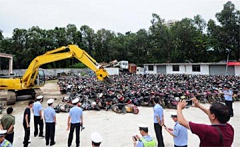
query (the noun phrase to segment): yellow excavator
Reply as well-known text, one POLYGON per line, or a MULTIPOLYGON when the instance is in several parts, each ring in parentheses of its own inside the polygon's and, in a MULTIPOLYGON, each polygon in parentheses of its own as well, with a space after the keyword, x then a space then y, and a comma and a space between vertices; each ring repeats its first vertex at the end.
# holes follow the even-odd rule
POLYGON ((16 101, 18 96, 26 95, 30 95, 33 99, 34 98, 42 93, 40 89, 40 87, 44 86, 45 82, 45 74, 43 70, 39 69, 41 65, 57 61, 75 57, 77 59, 84 64, 93 71, 94 71, 98 80, 106 82, 108 84, 112 84, 112 80, 110 79, 109 75, 105 69, 100 65, 86 52, 80 48, 76 45, 67 45, 69 46, 65 46, 49 51, 42 55, 38 56, 31 62, 24 75, 20 78, 0 78, 0 99, 3 101, 7 101, 7 104, 14 104, 16 101))

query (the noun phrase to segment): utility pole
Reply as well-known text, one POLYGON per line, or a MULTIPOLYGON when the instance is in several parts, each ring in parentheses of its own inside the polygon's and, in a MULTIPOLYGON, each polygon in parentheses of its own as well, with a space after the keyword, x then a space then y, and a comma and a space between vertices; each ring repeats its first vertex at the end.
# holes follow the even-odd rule
POLYGON ((225 74, 227 75, 228 71, 228 67, 229 55, 230 52, 229 49, 226 49, 227 53, 227 59, 226 66, 226 70, 225 74))

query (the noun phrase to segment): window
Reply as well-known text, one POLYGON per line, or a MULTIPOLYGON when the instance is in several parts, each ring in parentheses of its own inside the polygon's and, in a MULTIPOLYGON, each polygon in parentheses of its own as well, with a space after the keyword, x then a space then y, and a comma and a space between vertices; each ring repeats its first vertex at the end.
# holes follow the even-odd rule
POLYGON ((174 71, 179 71, 179 65, 174 65, 172 66, 173 70, 174 71))
POLYGON ((195 72, 200 72, 200 65, 192 65, 192 71, 195 72))
POLYGON ((148 71, 153 71, 153 65, 148 65, 148 71))

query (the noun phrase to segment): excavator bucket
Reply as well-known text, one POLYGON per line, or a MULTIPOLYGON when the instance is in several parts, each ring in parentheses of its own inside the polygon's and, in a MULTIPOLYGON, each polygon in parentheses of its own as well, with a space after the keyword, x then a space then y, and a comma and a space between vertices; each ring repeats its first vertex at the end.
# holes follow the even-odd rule
POLYGON ((111 78, 109 76, 106 70, 102 67, 100 69, 96 71, 96 75, 98 80, 102 81, 109 85, 111 85, 113 82, 111 78))
POLYGON ((103 82, 107 84, 108 85, 112 85, 113 84, 113 80, 109 77, 105 77, 103 80, 103 82))

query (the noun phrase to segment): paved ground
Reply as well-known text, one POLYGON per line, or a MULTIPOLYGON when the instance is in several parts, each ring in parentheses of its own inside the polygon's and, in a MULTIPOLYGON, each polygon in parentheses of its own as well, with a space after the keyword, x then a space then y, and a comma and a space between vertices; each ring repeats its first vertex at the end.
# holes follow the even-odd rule
MULTIPOLYGON (((102 135, 104 140, 102 144, 103 147, 133 147, 131 136, 139 134, 137 124, 140 123, 146 124, 150 126, 149 130, 149 134, 155 137, 153 126, 153 109, 148 107, 140 107, 140 112, 138 115, 130 114, 124 114, 126 115, 119 114, 109 111, 107 112, 103 110, 99 112, 95 111, 84 111, 84 125, 86 128, 81 133, 81 143, 82 147, 87 147, 91 146, 90 136, 92 132, 97 131, 102 135)), ((14 106, 14 114, 16 118, 14 147, 22 147, 23 135, 22 116, 26 105, 27 105, 27 101, 18 101, 14 106)), ((57 113, 56 139, 56 143, 55 147, 66 147, 67 145, 68 132, 66 131, 67 127, 67 121, 68 113, 57 113)), ((185 119, 201 123, 209 123, 207 116, 197 108, 189 108, 189 109, 184 110, 185 119)), ((236 113, 240 111, 240 103, 236 102, 234 105, 235 117, 231 119, 230 123, 234 126, 235 132, 235 137, 233 147, 237 147, 240 146, 240 140, 236 138, 239 137, 240 129, 240 114, 236 113)), ((58 89, 55 84, 50 83, 45 86, 43 90, 46 95, 46 99, 43 103, 43 107, 47 106, 46 102, 48 98, 53 98, 57 97, 56 102, 60 102, 62 96, 58 94, 58 89)), ((30 147, 45 147, 45 139, 37 137, 33 137, 33 118, 31 121, 31 142, 30 147)), ((194 135, 189 131, 188 135, 189 139, 188 146, 191 147, 197 147, 199 143, 198 136, 194 135)), ((173 147, 173 142, 172 137, 163 129, 163 134, 166 147, 173 147)), ((168 127, 172 127, 174 124, 170 117, 170 112, 175 110, 165 109, 165 123, 168 127)), ((73 147, 75 147, 75 137, 73 143, 73 147)))

